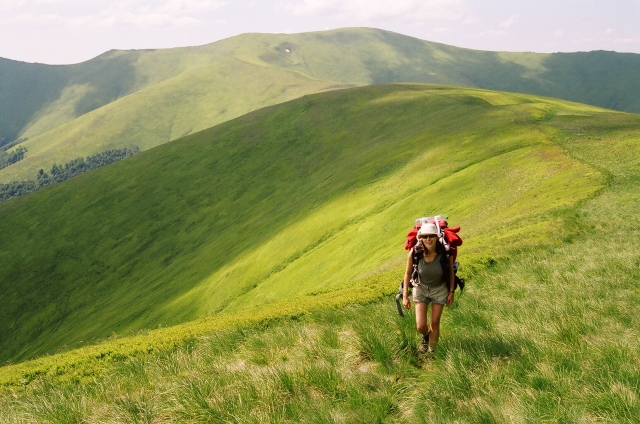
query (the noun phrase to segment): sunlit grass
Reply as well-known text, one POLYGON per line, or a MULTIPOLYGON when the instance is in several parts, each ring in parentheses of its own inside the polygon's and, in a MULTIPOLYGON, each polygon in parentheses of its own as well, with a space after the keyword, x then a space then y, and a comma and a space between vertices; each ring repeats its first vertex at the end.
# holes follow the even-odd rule
MULTIPOLYGON (((143 152, 128 160, 76 178, 58 186, 0 205, 0 280, 7 299, 0 313, 2 344, 0 359, 18 361, 83 345, 117 335, 181 323, 211 315, 249 310, 295 297, 327 293, 403 267, 403 236, 416 217, 432 213, 449 213, 452 224, 463 226, 467 270, 506 254, 508 248, 524 248, 533 243, 556 243, 568 232, 559 213, 604 187, 606 175, 577 161, 547 140, 554 129, 532 122, 514 120, 513 104, 521 117, 527 116, 519 95, 506 94, 498 107, 483 100, 486 95, 495 102, 500 93, 438 86, 398 85, 371 87, 316 95, 260 111, 161 147, 143 152)), ((546 100, 542 101, 562 110, 566 103, 546 100)), ((532 112, 543 106, 529 102, 532 112)))
POLYGON ((638 403, 640 372, 640 322, 633 310, 638 306, 640 295, 628 292, 638 275, 629 274, 619 279, 617 289, 588 282, 589 278, 565 278, 558 282, 549 278, 570 267, 574 274, 607 279, 613 274, 606 261, 572 261, 586 251, 597 237, 585 236, 570 245, 514 256, 511 261, 478 274, 470 281, 467 293, 443 315, 443 334, 434 361, 417 354, 418 339, 412 314, 400 319, 390 297, 379 303, 321 310, 294 320, 279 321, 265 329, 240 327, 203 336, 194 344, 155 355, 130 359, 112 367, 109 374, 85 385, 52 386, 38 379, 25 393, 4 394, 4 421, 99 422, 430 422, 635 422, 640 410, 638 403), (615 302, 601 300, 604 295, 615 302))
MULTIPOLYGON (((640 318, 636 312, 640 303, 640 254, 638 250, 640 158, 637 117, 608 114, 584 120, 553 118, 545 122, 554 130, 545 141, 562 149, 533 149, 538 158, 557 158, 552 163, 573 177, 571 184, 541 178, 548 188, 539 194, 534 190, 521 194, 527 201, 509 203, 516 220, 497 225, 496 236, 482 214, 461 214, 464 227, 473 229, 473 236, 465 239, 460 259, 467 268, 468 288, 443 315, 441 339, 433 361, 417 354, 419 340, 412 314, 399 318, 392 296, 402 272, 401 263, 327 292, 318 291, 229 314, 175 327, 151 331, 137 339, 121 338, 77 351, 1 369, 5 384, 0 399, 0 422, 293 422, 608 422, 635 423, 640 415, 640 318), (542 201, 554 206, 541 216, 542 226, 527 211, 540 211, 542 201), (586 193, 568 203, 561 193, 586 193), (579 169, 587 182, 583 191, 576 191, 580 179, 579 169), (87 367, 84 359, 104 355, 87 367), (572 163, 567 157, 580 162, 578 167, 559 165, 572 163), (518 234, 519 221, 530 228, 518 234), (517 233, 520 238, 500 237, 517 233)), ((439 180, 434 186, 457 178, 463 183, 466 173, 477 176, 469 167, 439 180)), ((503 162, 526 170, 526 155, 518 148, 516 158, 503 162)), ((528 174, 518 171, 515 175, 537 175, 543 162, 534 162, 539 166, 528 174)), ((479 184, 485 192, 492 187, 482 179, 479 184)), ((410 200, 389 211, 404 210, 410 200)), ((483 208, 466 199, 472 209, 483 208)), ((383 239, 378 233, 368 243, 383 239)))

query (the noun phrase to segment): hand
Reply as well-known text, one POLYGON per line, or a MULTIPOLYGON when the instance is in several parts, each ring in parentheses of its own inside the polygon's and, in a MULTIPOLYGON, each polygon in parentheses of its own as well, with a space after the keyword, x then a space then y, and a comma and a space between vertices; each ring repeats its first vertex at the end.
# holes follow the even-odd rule
POLYGON ((453 302, 454 298, 454 293, 452 292, 450 292, 447 298, 446 306, 450 306, 453 302))
POLYGON ((409 298, 408 295, 404 295, 403 298, 403 307, 404 305, 405 309, 410 310, 411 306, 411 303, 409 298))

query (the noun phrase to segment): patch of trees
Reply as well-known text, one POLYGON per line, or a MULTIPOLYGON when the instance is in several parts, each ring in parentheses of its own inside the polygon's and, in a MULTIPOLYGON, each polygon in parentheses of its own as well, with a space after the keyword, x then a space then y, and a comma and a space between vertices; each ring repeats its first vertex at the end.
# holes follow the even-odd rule
POLYGON ((54 164, 48 174, 42 169, 39 170, 35 181, 13 181, 7 184, 0 184, 0 202, 10 199, 10 198, 25 195, 43 188, 66 180, 82 173, 122 160, 139 152, 139 147, 107 150, 88 157, 75 159, 63 165, 54 164))
POLYGON ((27 151, 27 149, 21 146, 17 148, 17 149, 10 153, 7 153, 5 149, 0 149, 0 170, 15 163, 23 159, 24 155, 27 151))
POLYGON ((21 138, 17 139, 12 142, 8 142, 8 139, 5 137, 0 137, 0 149, 6 151, 15 146, 28 140, 28 138, 21 138))

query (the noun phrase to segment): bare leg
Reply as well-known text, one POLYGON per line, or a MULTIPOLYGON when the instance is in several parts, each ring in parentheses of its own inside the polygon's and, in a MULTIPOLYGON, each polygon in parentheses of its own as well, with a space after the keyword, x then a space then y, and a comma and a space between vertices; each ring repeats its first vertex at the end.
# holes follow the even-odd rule
POLYGON ((430 328, 431 334, 429 338, 429 347, 431 350, 435 350, 439 338, 439 334, 440 320, 444 305, 438 304, 432 304, 431 316, 430 323, 430 328))
POLYGON ((417 329, 421 334, 426 335, 429 331, 429 327, 427 323, 427 315, 428 303, 415 303, 416 319, 416 323, 417 329))
POLYGON ((416 319, 416 325, 417 329, 423 336, 423 340, 428 340, 429 334, 429 327, 427 323, 427 314, 429 303, 415 303, 416 319))

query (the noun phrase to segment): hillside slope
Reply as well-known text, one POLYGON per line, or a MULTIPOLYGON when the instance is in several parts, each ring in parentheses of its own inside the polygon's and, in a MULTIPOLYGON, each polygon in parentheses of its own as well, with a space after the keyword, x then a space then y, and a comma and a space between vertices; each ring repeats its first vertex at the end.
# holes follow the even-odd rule
POLYGON ((640 55, 603 52, 554 54, 482 52, 443 45, 375 29, 343 29, 316 33, 290 34, 245 34, 200 47, 136 51, 113 51, 81 64, 65 66, 49 66, 0 60, 0 136, 5 144, 17 139, 28 139, 21 144, 29 149, 26 159, 0 171, 0 182, 33 178, 37 170, 106 149, 138 146, 143 150, 220 123, 256 109, 312 93, 346 86, 409 81, 472 86, 550 96, 621 110, 640 112, 639 83, 640 55))
POLYGON ((555 100, 480 90, 424 85, 380 85, 314 95, 266 108, 22 198, 0 203, 0 283, 4 301, 0 316, 0 360, 17 361, 90 342, 115 332, 125 334, 139 329, 179 323, 207 315, 242 311, 296 296, 309 296, 366 283, 365 278, 401 269, 405 259, 402 247, 404 234, 416 216, 444 212, 464 228, 466 265, 471 268, 485 260, 487 254, 499 255, 537 243, 555 244, 569 230, 562 211, 599 191, 606 182, 606 175, 569 157, 550 141, 563 131, 549 119, 559 119, 564 126, 593 119, 619 121, 634 129, 640 122, 640 117, 555 100))

